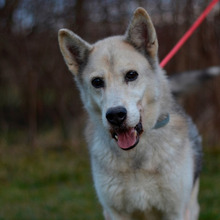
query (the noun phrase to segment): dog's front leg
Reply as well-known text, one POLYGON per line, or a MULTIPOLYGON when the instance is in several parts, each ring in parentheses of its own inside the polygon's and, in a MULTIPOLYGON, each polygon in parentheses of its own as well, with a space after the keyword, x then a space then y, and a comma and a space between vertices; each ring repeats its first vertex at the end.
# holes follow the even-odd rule
POLYGON ((200 208, 198 203, 198 199, 199 183, 199 179, 197 179, 197 181, 195 183, 194 187, 192 191, 190 200, 187 206, 185 214, 185 219, 183 220, 197 220, 199 217, 199 212, 200 208))
POLYGON ((105 220, 129 220, 130 218, 128 216, 122 215, 112 210, 110 211, 104 210, 104 214, 105 220))
MULTIPOLYGON (((184 215, 179 216, 181 215, 170 215, 165 217, 164 216, 163 220, 186 220, 184 217, 184 215)), ((187 218, 187 220, 188 220, 188 219, 187 218)))
POLYGON ((104 212, 104 216, 105 220, 111 220, 111 219, 107 211, 105 209, 104 212))
POLYGON ((178 212, 173 213, 175 212, 171 213, 169 213, 165 214, 163 218, 161 219, 166 220, 191 220, 189 219, 184 218, 186 217, 185 212, 186 211, 182 210, 178 212))

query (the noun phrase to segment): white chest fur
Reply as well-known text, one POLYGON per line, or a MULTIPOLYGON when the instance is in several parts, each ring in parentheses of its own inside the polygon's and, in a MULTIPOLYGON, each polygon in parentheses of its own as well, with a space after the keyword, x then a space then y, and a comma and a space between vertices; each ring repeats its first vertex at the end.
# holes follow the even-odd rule
MULTIPOLYGON (((100 201, 104 207, 110 207, 120 212, 131 213, 136 211, 136 210, 145 212, 154 208, 161 211, 169 212, 178 207, 183 207, 186 202, 189 198, 193 180, 192 173, 192 168, 193 164, 192 159, 189 155, 189 148, 185 146, 185 150, 181 152, 181 163, 178 157, 175 158, 171 155, 176 154, 171 151, 168 153, 167 158, 161 158, 159 154, 154 152, 149 148, 146 154, 134 152, 132 153, 125 153, 125 157, 114 156, 107 151, 100 154, 92 155, 92 160, 93 174, 96 190, 99 197, 100 201), (180 163, 176 163, 177 159, 180 163)), ((143 147, 140 143, 139 148, 143 147)), ((160 153, 164 156, 164 152, 160 153)))

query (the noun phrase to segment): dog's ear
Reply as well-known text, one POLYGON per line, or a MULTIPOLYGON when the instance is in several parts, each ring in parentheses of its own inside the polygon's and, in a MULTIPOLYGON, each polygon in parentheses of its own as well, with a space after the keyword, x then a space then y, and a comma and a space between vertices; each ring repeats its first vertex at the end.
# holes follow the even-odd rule
POLYGON ((71 31, 67 29, 61 29, 58 34, 59 46, 65 61, 70 71, 75 75, 77 75, 81 68, 86 64, 89 54, 89 53, 92 49, 92 46, 88 43, 86 42, 78 36, 71 31))
POLYGON ((129 25, 125 35, 126 40, 141 52, 141 53, 146 54, 152 58, 154 58, 157 56, 158 48, 158 44, 156 32, 150 17, 146 11, 142 8, 137 8, 129 25))

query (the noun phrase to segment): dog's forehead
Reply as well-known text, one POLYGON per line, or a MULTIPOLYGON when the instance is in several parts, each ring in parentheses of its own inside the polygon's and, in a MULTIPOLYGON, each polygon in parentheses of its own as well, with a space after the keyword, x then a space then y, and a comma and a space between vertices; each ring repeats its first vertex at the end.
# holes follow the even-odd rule
POLYGON ((112 37, 99 41, 95 44, 92 52, 90 56, 90 61, 92 65, 94 64, 100 68, 123 68, 128 67, 133 68, 137 65, 144 60, 145 60, 146 63, 146 60, 133 46, 128 43, 120 36, 115 36, 117 37, 112 37))

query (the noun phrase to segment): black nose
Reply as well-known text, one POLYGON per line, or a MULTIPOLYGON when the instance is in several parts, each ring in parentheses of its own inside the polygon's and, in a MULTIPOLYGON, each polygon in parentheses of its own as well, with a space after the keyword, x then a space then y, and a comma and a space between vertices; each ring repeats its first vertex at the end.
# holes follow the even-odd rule
POLYGON ((121 106, 117 106, 119 107, 109 108, 106 113, 106 117, 109 123, 113 124, 111 125, 115 125, 119 126, 123 123, 126 118, 127 114, 127 110, 123 107, 121 106))

